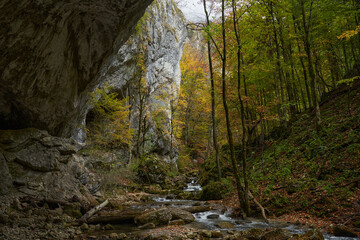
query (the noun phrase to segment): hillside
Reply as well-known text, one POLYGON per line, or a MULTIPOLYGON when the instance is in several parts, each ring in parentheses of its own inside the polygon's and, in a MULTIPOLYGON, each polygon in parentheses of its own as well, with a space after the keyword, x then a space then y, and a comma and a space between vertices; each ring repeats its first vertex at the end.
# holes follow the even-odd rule
POLYGON ((251 176, 251 188, 268 210, 271 215, 280 216, 291 221, 298 221, 309 224, 324 221, 323 225, 329 228, 328 222, 336 224, 345 224, 360 233, 360 151, 360 85, 357 81, 351 88, 343 86, 327 94, 321 103, 322 123, 322 129, 316 132, 314 127, 315 115, 312 111, 307 111, 301 114, 291 124, 281 138, 269 138, 266 142, 268 146, 263 153, 259 151, 255 160, 250 162, 251 176))

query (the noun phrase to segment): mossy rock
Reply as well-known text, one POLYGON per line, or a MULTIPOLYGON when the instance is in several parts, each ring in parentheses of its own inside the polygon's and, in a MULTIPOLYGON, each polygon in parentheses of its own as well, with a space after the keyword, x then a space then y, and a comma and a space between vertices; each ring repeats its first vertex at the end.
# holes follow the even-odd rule
POLYGON ((73 203, 65 205, 64 209, 64 213, 68 215, 69 216, 76 218, 80 218, 83 214, 81 212, 81 205, 78 203, 73 203))
POLYGON ((219 200, 224 198, 227 193, 228 193, 232 190, 232 186, 230 182, 226 180, 221 180, 223 181, 211 181, 205 186, 204 186, 200 196, 201 200, 219 200))

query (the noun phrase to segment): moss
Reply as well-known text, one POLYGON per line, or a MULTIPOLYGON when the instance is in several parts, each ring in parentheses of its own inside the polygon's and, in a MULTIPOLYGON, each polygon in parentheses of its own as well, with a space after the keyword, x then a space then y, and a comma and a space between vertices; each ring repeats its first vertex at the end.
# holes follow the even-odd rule
POLYGON ((210 181, 207 185, 203 187, 200 198, 203 200, 219 200, 224 198, 227 193, 231 192, 232 186, 229 179, 223 179, 220 181, 210 181))

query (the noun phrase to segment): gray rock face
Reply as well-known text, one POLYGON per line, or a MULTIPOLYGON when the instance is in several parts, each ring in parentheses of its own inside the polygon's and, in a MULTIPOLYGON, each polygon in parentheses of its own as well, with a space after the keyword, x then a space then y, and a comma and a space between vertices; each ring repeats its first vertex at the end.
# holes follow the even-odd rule
POLYGON ((1 181, 6 183, 1 185, 0 191, 5 195, 11 187, 16 188, 19 192, 38 197, 61 200, 70 200, 75 196, 85 202, 92 198, 90 194, 95 194, 100 189, 100 180, 85 167, 85 162, 83 158, 75 153, 76 144, 72 139, 68 139, 50 136, 47 132, 35 129, 25 129, 23 130, 0 130, 0 173, 1 181))
MULTIPOLYGON (((149 128, 146 138, 152 140, 145 143, 145 151, 150 151, 158 153, 165 161, 170 162, 170 143, 171 139, 169 135, 170 130, 171 104, 176 105, 178 92, 181 79, 180 62, 182 55, 182 51, 187 35, 187 31, 184 18, 181 11, 177 7, 172 0, 157 0, 148 8, 144 16, 136 28, 136 32, 120 49, 117 55, 113 57, 109 64, 102 69, 101 73, 100 82, 108 82, 120 95, 133 97, 134 95, 135 100, 130 100, 132 104, 132 124, 136 128, 138 121, 138 98, 133 90, 139 78, 138 58, 141 53, 142 55, 146 69, 143 77, 147 80, 145 84, 149 95, 146 99, 146 112, 149 128), (156 126, 156 121, 152 118, 156 114, 158 115, 162 114, 161 124, 156 126), (142 53, 141 49, 146 49, 142 53)), ((172 161, 175 161, 177 153, 174 147, 172 161)))
POLYGON ((92 90, 97 83, 96 77, 101 67, 119 48, 130 35, 133 28, 152 0, 119 0, 115 1, 109 0, 59 0, 0 0, 0 52, 2 57, 0 61, 0 126, 4 129, 17 129, 31 127, 48 130, 51 135, 68 137, 75 135, 83 119, 82 112, 86 110, 87 92, 92 90))

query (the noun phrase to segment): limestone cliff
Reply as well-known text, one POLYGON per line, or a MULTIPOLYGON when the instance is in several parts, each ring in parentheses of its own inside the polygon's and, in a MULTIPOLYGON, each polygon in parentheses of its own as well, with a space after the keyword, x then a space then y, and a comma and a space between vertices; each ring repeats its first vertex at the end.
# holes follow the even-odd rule
POLYGON ((145 139, 142 139, 144 151, 157 153, 168 162, 175 162, 177 153, 176 147, 170 148, 171 140, 175 146, 175 142, 170 135, 171 107, 176 105, 177 99, 177 95, 180 85, 181 78, 180 63, 183 48, 187 34, 185 20, 182 13, 172 0, 157 0, 148 8, 145 14, 136 27, 136 31, 124 45, 119 49, 118 54, 111 59, 110 64, 105 66, 101 72, 100 82, 109 82, 111 86, 123 96, 130 96, 130 101, 132 105, 132 125, 136 130, 139 120, 139 107, 138 84, 141 77, 145 78, 142 88, 149 95, 145 96, 145 107, 143 117, 146 117, 147 127, 145 139), (138 63, 142 61, 145 68, 142 74, 138 63), (161 124, 155 124, 161 118, 161 124))
POLYGON ((2 57, 0 61, 0 147, 0 194, 10 193, 31 195, 37 198, 51 198, 61 200, 71 200, 75 195, 76 199, 91 200, 91 194, 95 194, 100 189, 100 184, 96 177, 86 169, 84 158, 75 153, 79 145, 69 137, 78 136, 77 132, 83 120, 88 94, 98 83, 100 70, 118 50, 131 34, 136 24, 152 0, 65 0, 0 0, 0 52, 2 57))
MULTIPOLYGON (((101 184, 98 178, 88 170, 83 156, 77 154, 78 141, 82 139, 80 126, 84 123, 87 109, 88 92, 105 81, 109 81, 120 91, 125 87, 130 94, 134 94, 132 79, 137 70, 137 60, 139 45, 145 45, 147 50, 143 53, 145 62, 147 86, 151 86, 151 94, 147 101, 149 114, 160 108, 169 120, 169 98, 175 101, 180 81, 180 71, 179 64, 186 35, 186 29, 180 12, 171 0, 158 0, 149 9, 136 35, 126 42, 136 24, 152 0, 121 0, 87 0, 83 1, 75 0, 60 1, 48 0, 0 0, 0 51, 3 56, 0 61, 0 157, 0 194, 12 193, 31 195, 37 198, 46 198, 62 200, 78 199, 91 202, 93 194, 99 191, 101 184), (159 96, 170 91, 169 97, 160 99, 159 96)), ((149 148, 168 159, 170 150, 169 136, 165 132, 170 121, 165 121, 163 131, 159 132, 154 119, 151 119, 149 133, 156 137, 154 143, 149 143, 149 148)), ((136 126, 136 111, 133 111, 133 122, 136 126)), ((134 109, 138 101, 135 97, 133 101, 134 109)))
POLYGON ((112 54, 116 53, 119 48, 127 39, 138 20, 152 0, 80 0, 38 0, 34 1, 26 0, 0 0, 0 51, 1 55, 0 64, 0 129, 17 129, 32 127, 47 130, 50 134, 58 136, 69 137, 77 130, 82 120, 80 113, 85 110, 87 94, 97 83, 97 76, 101 67, 112 54))

